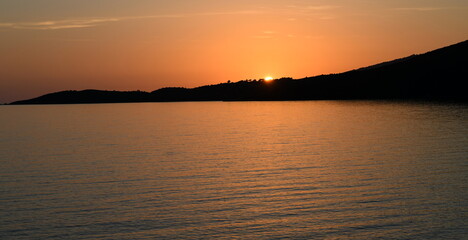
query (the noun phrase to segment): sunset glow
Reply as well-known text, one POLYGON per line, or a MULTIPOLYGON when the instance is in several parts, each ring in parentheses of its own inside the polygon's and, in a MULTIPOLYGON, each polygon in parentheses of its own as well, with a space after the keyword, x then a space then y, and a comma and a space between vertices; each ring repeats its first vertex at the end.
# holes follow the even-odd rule
POLYGON ((264 80, 266 81, 270 81, 274 79, 273 77, 269 76, 267 76, 267 78, 266 76, 264 80))
POLYGON ((0 1, 0 103, 33 97, 54 91, 87 89, 136 90, 152 91, 164 87, 192 87, 254 78, 275 68, 274 76, 298 78, 345 71, 414 54, 420 53, 466 40, 468 36, 468 2, 459 0, 395 1, 284 0, 270 1, 261 0, 247 1, 215 1, 205 0, 153 1, 105 0, 96 1, 25 0, 25 1, 0 1))

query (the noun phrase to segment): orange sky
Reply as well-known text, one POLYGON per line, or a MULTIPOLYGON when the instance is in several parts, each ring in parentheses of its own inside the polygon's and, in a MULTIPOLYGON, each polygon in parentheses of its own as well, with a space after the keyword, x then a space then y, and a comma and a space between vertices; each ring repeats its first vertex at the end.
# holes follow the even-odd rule
POLYGON ((261 78, 266 76, 299 78, 322 74, 340 72, 417 53, 421 53, 468 39, 468 1, 464 0, 330 0, 326 1, 312 0, 240 0, 236 1, 190 0, 161 1, 157 0, 6 0, 0 2, 0 103, 34 97, 50 92, 73 89, 141 90, 150 91, 163 87, 176 86, 191 87, 222 82, 261 78))

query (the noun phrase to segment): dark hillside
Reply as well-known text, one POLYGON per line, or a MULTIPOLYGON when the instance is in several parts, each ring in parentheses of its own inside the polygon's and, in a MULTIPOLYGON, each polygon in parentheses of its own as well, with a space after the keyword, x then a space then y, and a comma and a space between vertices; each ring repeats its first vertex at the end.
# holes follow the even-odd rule
POLYGON ((34 99, 18 101, 11 104, 74 104, 97 103, 113 103, 136 102, 145 102, 151 100, 151 96, 149 93, 140 91, 131 91, 127 92, 115 91, 91 90, 72 91, 70 90, 47 94, 34 99))

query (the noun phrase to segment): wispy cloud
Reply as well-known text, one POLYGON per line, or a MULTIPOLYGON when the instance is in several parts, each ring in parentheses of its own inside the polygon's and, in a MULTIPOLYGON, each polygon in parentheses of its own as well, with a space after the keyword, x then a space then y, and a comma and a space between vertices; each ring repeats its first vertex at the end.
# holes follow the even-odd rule
POLYGON ((301 11, 313 12, 317 12, 331 10, 341 8, 343 7, 339 5, 289 5, 288 8, 301 11))
POLYGON ((201 16, 220 15, 251 15, 264 13, 262 11, 254 10, 243 10, 243 11, 217 12, 209 12, 201 13, 187 14, 183 15, 186 17, 197 16, 201 16))
POLYGON ((434 7, 414 7, 412 8, 395 8, 392 10, 401 11, 423 11, 421 12, 426 11, 436 11, 446 9, 448 8, 434 7))
POLYGON ((92 18, 72 19, 52 20, 32 22, 0 22, 0 28, 20 29, 41 30, 57 30, 61 29, 84 28, 94 27, 100 25, 113 22, 118 22, 123 21, 143 19, 157 19, 180 18, 184 18, 202 16, 211 16, 234 15, 246 15, 259 14, 262 12, 251 10, 244 11, 220 12, 187 13, 185 14, 164 14, 160 15, 138 16, 125 17, 107 18, 92 18))
POLYGON ((122 19, 114 18, 91 18, 87 19, 83 19, 63 20, 56 20, 33 22, 27 22, 5 23, 0 23, 0 27, 5 28, 22 29, 45 30, 56 30, 60 29, 81 28, 92 27, 104 23, 120 21, 122 19))
POLYGON ((300 16, 309 18, 311 17, 315 19, 324 20, 331 20, 336 19, 336 15, 333 14, 334 10, 344 7, 340 5, 290 5, 288 6, 289 12, 288 12, 291 16, 295 16, 287 19, 289 21, 294 21, 299 19, 297 17, 301 18, 300 17, 300 16))
POLYGON ((329 10, 334 9, 341 8, 341 6, 333 5, 318 5, 314 6, 308 6, 304 8, 308 10, 318 11, 329 10))
POLYGON ((271 39, 275 37, 275 34, 276 36, 278 32, 270 30, 266 30, 262 32, 261 33, 261 34, 253 36, 253 38, 262 39, 271 39))

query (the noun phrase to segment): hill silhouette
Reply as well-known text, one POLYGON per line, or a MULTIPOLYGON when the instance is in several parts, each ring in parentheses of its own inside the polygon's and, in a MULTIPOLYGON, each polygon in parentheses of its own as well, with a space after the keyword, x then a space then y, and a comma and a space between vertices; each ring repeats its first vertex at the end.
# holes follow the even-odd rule
POLYGON ((245 80, 233 83, 229 82, 193 88, 163 88, 152 92, 132 91, 105 91, 99 90, 65 91, 47 94, 33 99, 14 102, 10 104, 54 104, 150 102, 185 101, 235 101, 264 100, 329 100, 352 99, 398 99, 468 101, 468 96, 465 86, 468 80, 468 40, 463 42, 419 55, 415 55, 338 74, 323 75, 299 79, 283 78, 267 82, 263 80, 245 80))

